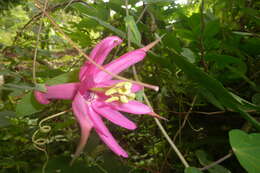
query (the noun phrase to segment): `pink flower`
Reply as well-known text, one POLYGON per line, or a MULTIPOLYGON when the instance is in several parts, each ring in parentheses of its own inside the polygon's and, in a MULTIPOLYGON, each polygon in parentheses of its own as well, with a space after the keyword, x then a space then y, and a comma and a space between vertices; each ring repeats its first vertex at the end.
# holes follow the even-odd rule
MULTIPOLYGON (((125 112, 135 114, 149 114, 153 116, 156 116, 152 109, 146 105, 140 102, 134 100, 136 92, 144 88, 142 86, 118 80, 113 80, 111 75, 108 74, 87 61, 81 69, 79 75, 80 82, 76 83, 68 83, 51 86, 47 86, 47 92, 45 93, 39 91, 35 91, 35 95, 38 101, 43 104, 48 104, 53 99, 65 99, 72 100, 72 108, 81 129, 81 138, 74 156, 75 159, 82 151, 86 143, 92 128, 94 128, 97 133, 104 143, 114 152, 118 155, 124 157, 128 157, 128 154, 124 151, 111 134, 102 120, 102 116, 115 124, 130 130, 136 129, 135 123, 131 121, 119 112, 125 112)), ((118 58, 108 64, 104 65, 105 69, 115 74, 117 74, 143 59, 146 55, 146 52, 155 44, 153 43, 145 47, 129 52, 118 58)), ((101 65, 103 64, 106 57, 115 46, 119 45, 123 41, 118 37, 112 36, 104 39, 93 49, 89 56, 91 58, 97 63, 101 65)))

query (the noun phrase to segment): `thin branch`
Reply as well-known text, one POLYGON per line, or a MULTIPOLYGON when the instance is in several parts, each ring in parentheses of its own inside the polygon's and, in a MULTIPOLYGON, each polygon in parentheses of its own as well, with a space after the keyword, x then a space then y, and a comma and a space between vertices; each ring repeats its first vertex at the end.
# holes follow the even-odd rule
MULTIPOLYGON (((179 158, 185 167, 189 167, 189 165, 182 154, 181 153, 175 144, 171 139, 164 128, 160 122, 157 118, 154 118, 154 119, 156 123, 163 135, 166 139, 179 158)), ((144 99, 147 105, 152 108, 152 106, 145 93, 143 93, 144 99)), ((139 80, 135 67, 133 65, 133 71, 135 80, 139 80)))
POLYGON ((147 9, 148 5, 145 5, 144 8, 141 13, 136 22, 137 23, 139 23, 143 17, 144 14, 147 9))
POLYGON ((230 153, 226 155, 218 160, 204 167, 199 169, 200 171, 204 171, 209 169, 222 162, 229 158, 233 155, 233 152, 230 152, 230 153))
POLYGON ((196 101, 197 96, 196 95, 193 99, 193 100, 189 109, 186 115, 185 116, 184 120, 181 126, 176 133, 173 139, 173 141, 175 141, 177 137, 181 132, 181 131, 184 127, 186 123, 186 121, 187 121, 189 116, 192 111, 193 108, 196 101))
MULTIPOLYGON (((41 19, 39 27, 37 34, 36 46, 35 48, 33 60, 33 67, 32 71, 33 77, 33 81, 35 85, 37 84, 36 77, 36 64, 38 49, 39 44, 40 40, 40 35, 42 28, 43 22, 41 19)), ((48 3, 48 0, 45 0, 44 5, 43 11, 46 11, 48 3)), ((44 16, 43 12, 42 14, 42 18, 44 16)))
MULTIPOLYGON (((54 27, 55 30, 59 32, 68 43, 73 47, 81 54, 91 63, 101 70, 105 72, 115 78, 137 84, 154 90, 157 91, 159 90, 158 86, 151 85, 137 81, 134 81, 121 76, 115 74, 107 70, 102 66, 98 64, 92 59, 87 55, 86 54, 82 49, 78 47, 79 46, 68 37, 54 20, 48 13, 49 12, 45 11, 42 10, 42 8, 39 4, 35 4, 37 8, 41 9, 46 17, 47 17, 54 27)), ((155 44, 160 41, 158 40, 157 40, 154 42, 150 44, 155 44)))

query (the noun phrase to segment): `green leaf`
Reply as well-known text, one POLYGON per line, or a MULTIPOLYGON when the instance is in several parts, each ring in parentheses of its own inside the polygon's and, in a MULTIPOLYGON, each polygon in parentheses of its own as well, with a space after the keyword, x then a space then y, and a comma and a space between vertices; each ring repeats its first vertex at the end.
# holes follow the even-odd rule
POLYGON ((239 130, 231 130, 229 133, 229 139, 231 147, 240 163, 247 171, 249 173, 259 173, 260 171, 260 133, 256 133, 248 134, 243 131, 239 130))
POLYGON ((132 42, 136 42, 137 44, 141 44, 141 35, 139 31, 133 16, 126 16, 124 19, 126 25, 126 29, 127 27, 130 31, 130 32, 129 36, 132 41, 132 42))
POLYGON ((187 169, 186 167, 184 173, 202 173, 200 170, 194 167, 188 167, 187 169))
POLYGON ((175 50, 179 53, 182 51, 181 46, 179 41, 176 37, 176 36, 177 35, 172 32, 166 34, 168 35, 162 38, 163 42, 166 46, 175 50))
POLYGON ((202 87, 199 87, 198 90, 199 94, 200 94, 207 100, 215 106, 221 110, 225 110, 225 108, 223 106, 211 92, 206 89, 202 87))
POLYGON ((241 116, 250 122, 259 130, 260 130, 260 123, 251 116, 246 112, 243 109, 243 105, 232 96, 227 89, 225 89, 223 85, 217 80, 213 78, 206 73, 201 70, 194 65, 185 60, 184 58, 180 56, 175 54, 174 59, 177 66, 183 70, 188 77, 194 81, 199 85, 203 87, 213 94, 216 99, 225 107, 233 110, 239 112, 241 116))
POLYGON ((22 116, 29 115, 36 113, 42 110, 44 107, 43 105, 38 103, 34 96, 33 92, 30 92, 24 96, 19 102, 16 107, 16 112, 18 116, 22 116))
POLYGON ((57 76, 53 78, 46 81, 46 84, 49 85, 61 84, 64 83, 77 82, 79 81, 78 77, 79 73, 79 70, 75 70, 75 71, 68 72, 57 76))
POLYGON ((219 22, 218 20, 214 20, 212 21, 208 21, 210 22, 206 23, 205 29, 203 35, 205 35, 203 36, 207 38, 211 38, 213 37, 218 33, 220 28, 219 22))
POLYGON ((189 49, 187 48, 182 48, 182 50, 181 55, 186 58, 186 60, 190 62, 191 63, 195 63, 195 59, 196 61, 194 53, 189 49))
MULTIPOLYGON (((213 161, 211 157, 203 150, 199 150, 195 151, 196 156, 198 159, 201 165, 206 166, 212 163, 213 161)), ((229 170, 222 166, 217 164, 217 165, 214 166, 208 169, 209 172, 212 173, 232 173, 229 170)))

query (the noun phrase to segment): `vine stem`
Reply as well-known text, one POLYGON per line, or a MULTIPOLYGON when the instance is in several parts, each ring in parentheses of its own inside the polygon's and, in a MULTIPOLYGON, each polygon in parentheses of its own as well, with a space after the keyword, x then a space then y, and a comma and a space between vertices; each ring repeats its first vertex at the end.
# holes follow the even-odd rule
MULTIPOLYGON (((147 88, 154 89, 152 90, 158 91, 159 89, 159 87, 157 86, 151 85, 137 81, 131 80, 121 76, 115 74, 107 70, 102 66, 98 64, 92 59, 87 55, 86 54, 79 46, 68 37, 54 20, 48 13, 48 12, 43 10, 40 4, 36 3, 35 2, 35 6, 40 9, 49 20, 52 24, 53 25, 55 30, 59 32, 68 43, 73 47, 81 54, 91 63, 101 70, 105 72, 113 77, 117 79, 122 80, 136 84, 143 86, 147 88)), ((159 40, 154 41, 156 42, 154 42, 147 46, 149 47, 154 46, 159 40)))
POLYGON ((197 98, 197 94, 196 97, 195 95, 192 101, 191 105, 185 117, 184 116, 184 121, 182 123, 180 127, 176 133, 173 139, 174 142, 178 136, 181 132, 182 129, 184 128, 189 116, 192 111, 197 98))
MULTIPOLYGON (((181 153, 166 131, 159 120, 156 118, 154 118, 154 119, 156 123, 163 135, 166 139, 170 145, 176 153, 185 167, 189 167, 189 165, 182 154, 181 153)), ((128 26, 127 29, 128 48, 129 50, 131 46, 130 37, 129 39, 130 31, 128 26)), ((139 81, 139 76, 138 78, 137 72, 135 66, 132 67, 132 68, 135 80, 139 81)), ((144 99, 147 105, 152 108, 152 106, 150 102, 145 93, 143 93, 144 99)), ((126 12, 127 17, 129 15, 128 6, 128 0, 125 0, 126 12)))
MULTIPOLYGON (((33 62, 33 67, 32 72, 33 78, 33 82, 36 86, 37 83, 36 78, 36 61, 38 52, 38 48, 40 40, 40 35, 42 28, 43 22, 41 19, 40 22, 39 28, 37 33, 37 37, 35 49, 34 53, 33 62)), ((44 2, 44 6, 43 11, 46 11, 48 3, 48 0, 45 0, 44 2)), ((44 15, 44 14, 43 12, 41 17, 45 16, 44 15)))
POLYGON ((40 138, 36 139, 36 137, 39 132, 44 133, 49 133, 51 130, 51 126, 47 125, 41 125, 46 121, 55 118, 70 111, 71 110, 67 110, 62 112, 61 112, 47 117, 41 120, 38 125, 39 129, 34 132, 32 136, 32 138, 33 146, 37 149, 43 152, 44 152, 46 159, 42 167, 42 173, 45 173, 45 170, 47 166, 49 160, 49 156, 45 146, 48 142, 48 139, 46 138, 40 138))

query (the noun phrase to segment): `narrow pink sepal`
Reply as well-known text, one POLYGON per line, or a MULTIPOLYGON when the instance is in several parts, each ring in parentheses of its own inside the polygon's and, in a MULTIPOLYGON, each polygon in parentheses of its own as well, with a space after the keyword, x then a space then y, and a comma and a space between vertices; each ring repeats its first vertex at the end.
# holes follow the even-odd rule
POLYGON ((144 104, 140 102, 133 100, 126 103, 114 102, 108 103, 109 106, 110 104, 113 108, 118 110, 121 111, 134 114, 147 114, 154 111, 151 108, 144 104))
POLYGON ((96 103, 93 103, 93 107, 96 112, 104 117, 115 124, 127 129, 132 130, 136 129, 137 126, 133 122, 128 119, 123 115, 117 111, 116 111, 108 106, 103 106, 103 104, 98 102, 94 102, 96 103))
POLYGON ((88 115, 87 106, 84 99, 78 91, 72 103, 72 106, 74 114, 78 123, 79 123, 81 130, 81 136, 80 141, 78 145, 72 161, 71 163, 78 157, 83 150, 85 145, 86 145, 91 129, 92 129, 93 125, 92 121, 89 119, 88 115))
MULTIPOLYGON (((115 36, 109 36, 111 37, 107 37, 104 39, 98 44, 95 47, 91 52, 89 56, 89 57, 93 59, 97 64, 102 65, 107 56, 111 51, 112 49, 122 43, 122 41, 119 37, 115 36)), ((87 73, 92 74, 94 74, 97 70, 98 68, 94 65, 91 63, 87 61, 80 71, 80 79, 81 81, 86 79, 87 73)))
POLYGON ((94 111, 92 107, 90 107, 92 106, 88 107, 88 113, 90 116, 93 122, 95 128, 97 127, 99 128, 98 132, 97 130, 97 133, 105 144, 114 152, 118 155, 124 157, 128 157, 128 155, 121 147, 116 141, 107 128, 98 114, 94 111), (103 130, 101 134, 100 131, 99 130, 103 130))
POLYGON ((51 99, 57 99, 72 100, 74 97, 79 87, 79 83, 64 83, 66 84, 62 84, 50 86, 46 86, 47 90, 46 94, 45 92, 35 91, 34 93, 37 100, 42 104, 47 104, 49 103, 51 99))
MULTIPOLYGON (((144 50, 140 49, 139 49, 127 53, 120 57, 114 60, 110 63, 104 66, 106 70, 107 70, 115 74, 117 74, 121 72, 129 67, 142 60, 146 56, 146 52, 144 50)), ((112 76, 103 71, 99 71, 94 77, 94 79, 95 83, 99 83, 112 79, 112 76)))

